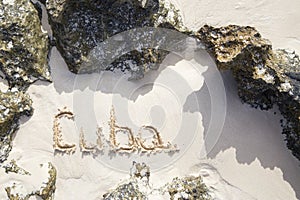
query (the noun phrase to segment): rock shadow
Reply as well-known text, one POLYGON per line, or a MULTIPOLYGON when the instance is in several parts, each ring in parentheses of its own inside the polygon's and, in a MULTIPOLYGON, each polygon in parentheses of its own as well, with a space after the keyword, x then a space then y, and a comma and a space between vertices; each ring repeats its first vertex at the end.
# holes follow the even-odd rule
MULTIPOLYGON (((234 148, 236 151, 236 160, 241 164, 250 164, 257 159, 258 159, 263 167, 273 170, 278 167, 282 172, 284 180, 288 182, 295 192, 298 199, 300 199, 300 176, 299 172, 300 168, 300 164, 287 148, 284 140, 284 136, 281 134, 282 130, 280 124, 281 115, 277 108, 267 111, 263 111, 253 108, 246 104, 243 104, 239 98, 237 92, 237 85, 230 71, 222 72, 222 75, 226 91, 227 101, 227 110, 225 122, 220 136, 217 140, 216 146, 207 154, 207 158, 214 159, 221 152, 223 152, 230 148, 234 148)), ((185 111, 196 112, 200 112, 203 117, 203 124, 205 131, 209 126, 211 115, 210 108, 211 110, 210 93, 206 84, 198 91, 194 93, 198 96, 199 106, 199 110, 196 110, 193 106, 197 102, 190 102, 192 98, 188 99, 185 106, 185 111)))

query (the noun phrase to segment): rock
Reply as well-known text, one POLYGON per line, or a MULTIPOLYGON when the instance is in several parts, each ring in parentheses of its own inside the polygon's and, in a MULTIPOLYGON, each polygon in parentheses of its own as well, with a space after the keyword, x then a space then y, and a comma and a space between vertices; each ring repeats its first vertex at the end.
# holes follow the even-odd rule
POLYGON ((48 172, 49 176, 47 182, 41 186, 40 190, 36 191, 34 194, 40 197, 41 199, 46 200, 53 200, 56 188, 57 171, 53 164, 50 162, 48 162, 48 172))
POLYGON ((300 61, 299 56, 294 53, 296 52, 291 52, 284 50, 275 50, 273 56, 274 66, 276 66, 276 72, 278 72, 278 77, 280 81, 277 86, 278 90, 278 98, 277 105, 278 105, 282 115, 284 116, 286 120, 283 124, 283 133, 285 134, 288 148, 292 150, 293 154, 300 160, 300 61))
POLYGON ((33 112, 33 108, 31 107, 32 103, 28 95, 27 95, 22 92, 16 92, 8 91, 4 93, 0 92, 0 164, 6 160, 11 149, 12 134, 18 129, 18 121, 21 116, 31 116, 33 112))
POLYGON ((258 31, 254 27, 245 26, 247 27, 231 25, 226 27, 216 28, 206 25, 199 30, 195 35, 198 38, 205 44, 208 50, 215 59, 217 66, 222 70, 227 69, 231 70, 238 84, 238 92, 242 101, 259 108, 266 110, 271 108, 275 105, 278 105, 280 111, 286 121, 283 125, 283 133, 285 134, 288 148, 290 149, 296 158, 300 159, 300 92, 299 88, 300 82, 300 67, 299 56, 293 52, 289 52, 285 50, 272 50, 271 43, 267 40, 262 38, 258 31))
MULTIPOLYGON (((31 193, 25 194, 20 194, 14 191, 16 187, 15 183, 10 187, 6 187, 5 190, 7 194, 8 199, 11 200, 24 200, 31 199, 35 197, 44 200, 54 200, 54 196, 56 188, 56 185, 57 171, 53 164, 50 162, 48 162, 48 180, 44 182, 43 183, 38 190, 30 192, 31 193)), ((43 167, 43 164, 41 164, 41 167, 43 167)))
MULTIPOLYGON (((137 79, 143 77, 144 73, 151 69, 157 69, 158 66, 169 52, 155 48, 141 48, 133 50, 124 54, 119 54, 117 59, 102 68, 93 68, 93 63, 87 67, 82 68, 83 63, 90 61, 89 56, 92 49, 110 37, 119 33, 136 28, 147 27, 162 27, 171 28, 182 31, 188 31, 183 25, 181 17, 178 10, 171 4, 163 1, 153 0, 140 1, 136 0, 131 1, 127 0, 119 0, 111 1, 107 0, 101 1, 79 0, 46 0, 46 6, 49 17, 50 24, 52 25, 53 34, 56 40, 56 46, 65 60, 70 71, 76 73, 90 73, 98 71, 107 70, 113 71, 117 69, 123 71, 128 71, 133 74, 132 78, 137 79)), ((113 46, 111 50, 114 51, 119 46, 113 46)))
POLYGON ((207 186, 203 183, 202 178, 201 176, 187 176, 189 177, 179 178, 177 177, 173 179, 171 183, 167 184, 167 190, 170 196, 170 199, 194 199, 205 200, 209 200, 212 198, 209 194, 207 186))
POLYGON ((181 178, 175 177, 171 182, 167 183, 159 188, 154 184, 150 184, 150 167, 143 163, 132 162, 134 163, 130 171, 130 178, 126 180, 126 179, 114 189, 111 190, 102 196, 104 200, 110 200, 133 199, 139 200, 158 199, 188 199, 207 200, 211 199, 210 196, 208 187, 204 184, 201 176, 189 176, 181 178), (165 195, 169 193, 168 197, 165 195))
POLYGON ((104 200, 113 200, 130 199, 143 200, 147 200, 148 198, 147 190, 149 190, 150 167, 148 166, 144 163, 138 163, 134 161, 130 170, 130 179, 125 180, 115 188, 104 194, 103 197, 104 200))
POLYGON ((26 88, 37 79, 50 81, 50 74, 47 62, 48 50, 49 42, 47 33, 43 32, 41 27, 41 23, 38 12, 30 1, 26 0, 16 0, 12 1, 1 1, 0 4, 0 69, 8 83, 10 88, 15 87, 22 90, 26 89, 26 88))
POLYGON ((134 199, 132 198, 139 200, 145 200, 149 199, 146 197, 146 195, 139 191, 139 189, 138 184, 137 184, 133 182, 128 182, 130 183, 125 183, 121 185, 120 185, 115 189, 109 193, 104 194, 103 197, 104 200, 113 200, 130 199, 134 199))
POLYGON ((11 163, 8 163, 2 167, 5 169, 5 173, 14 173, 22 175, 32 175, 29 172, 18 166, 18 165, 14 159, 9 162, 11 163))

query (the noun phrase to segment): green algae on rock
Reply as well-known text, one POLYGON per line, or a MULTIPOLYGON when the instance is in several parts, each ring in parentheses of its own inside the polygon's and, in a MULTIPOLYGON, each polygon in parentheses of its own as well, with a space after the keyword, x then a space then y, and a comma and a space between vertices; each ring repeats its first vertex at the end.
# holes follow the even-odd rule
POLYGON ((8 83, 10 88, 26 89, 29 85, 31 83, 38 79, 50 81, 50 74, 48 64, 48 60, 49 42, 47 33, 42 31, 41 22, 37 11, 31 1, 25 0, 15 0, 13 1, 0 1, 0 69, 8 83))
POLYGON ((11 150, 11 145, 12 135, 18 128, 18 121, 21 116, 31 116, 33 112, 33 108, 31 106, 32 102, 28 95, 24 94, 23 92, 13 91, 8 91, 4 93, 0 91, 0 163, 4 162, 7 158, 9 153, 11 150))
POLYGON ((237 82, 238 89, 238 93, 242 101, 265 110, 277 105, 286 121, 283 125, 283 134, 285 134, 288 147, 296 158, 300 159, 300 88, 300 65, 299 56, 292 52, 284 50, 272 50, 271 43, 267 40, 262 38, 258 31, 254 27, 245 26, 247 27, 232 25, 224 27, 216 28, 206 25, 199 30, 196 35, 206 46, 208 50, 215 59, 217 66, 221 69, 227 69, 231 70, 237 82))
POLYGON ((66 62, 71 72, 78 73, 89 73, 104 70, 113 70, 118 69, 122 71, 128 71, 134 74, 133 79, 137 79, 143 77, 144 73, 151 69, 157 69, 159 65, 168 53, 166 50, 159 50, 159 47, 151 48, 142 48, 133 50, 124 54, 120 54, 119 57, 103 69, 98 69, 88 68, 82 69, 82 64, 89 61, 88 55, 93 48, 110 37, 119 33, 136 28, 149 27, 162 27, 171 28, 182 31, 188 31, 183 25, 181 17, 178 10, 171 4, 163 1, 153 0, 140 1, 136 0, 131 1, 127 0, 122 0, 110 1, 106 0, 102 1, 76 0, 46 0, 46 7, 48 11, 50 24, 52 25, 53 33, 56 40, 56 45, 66 62))

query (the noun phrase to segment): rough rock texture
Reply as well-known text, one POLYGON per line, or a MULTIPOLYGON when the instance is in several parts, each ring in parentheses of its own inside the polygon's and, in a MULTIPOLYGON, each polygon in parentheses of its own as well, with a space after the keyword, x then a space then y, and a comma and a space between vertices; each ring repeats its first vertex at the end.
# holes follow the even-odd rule
POLYGON ((167 185, 167 189, 170 196, 170 200, 179 199, 200 200, 210 200, 211 198, 209 194, 208 195, 208 190, 206 186, 202 181, 202 180, 201 176, 193 177, 195 176, 188 176, 190 177, 181 178, 181 179, 177 177, 172 180, 172 182, 167 185))
POLYGON ((14 159, 9 162, 11 163, 8 163, 2 167, 5 169, 5 173, 14 173, 24 175, 32 175, 29 172, 18 166, 18 165, 14 159))
POLYGON ((140 1, 138 0, 107 0, 101 1, 79 0, 46 0, 46 7, 48 11, 50 24, 52 25, 53 34, 56 40, 56 45, 66 62, 70 70, 75 73, 89 73, 104 70, 112 70, 119 69, 123 71, 129 71, 135 74, 133 78, 139 78, 143 77, 144 72, 150 69, 156 69, 168 52, 157 48, 140 48, 125 54, 120 54, 117 59, 103 69, 81 68, 83 63, 89 61, 88 55, 93 48, 110 37, 117 34, 131 29, 145 27, 163 27, 186 31, 184 27, 180 16, 174 6, 166 2, 155 0, 140 1))
POLYGON ((130 182, 118 186, 118 187, 109 193, 104 194, 103 197, 104 200, 115 200, 130 199, 143 200, 147 200, 147 198, 145 194, 144 194, 140 191, 139 190, 138 184, 137 184, 134 182, 130 182))
POLYGON ((50 162, 48 163, 48 167, 49 171, 48 172, 49 176, 48 180, 45 185, 41 186, 41 188, 40 190, 35 192, 34 194, 40 197, 41 199, 46 200, 53 200, 54 198, 54 194, 56 189, 56 185, 57 171, 53 164, 50 162))
POLYGON ((15 0, 13 1, 0 1, 0 69, 11 88, 15 87, 19 89, 26 89, 29 85, 31 83, 38 79, 45 80, 50 80, 50 75, 47 61, 49 41, 48 40, 48 35, 42 31, 38 12, 30 1, 26 0, 15 0))
POLYGON ((18 128, 18 121, 21 116, 32 116, 33 109, 31 106, 32 103, 28 95, 27 95, 22 92, 16 92, 8 91, 5 93, 0 92, 0 163, 4 162, 7 158, 9 153, 11 150, 11 145, 12 135, 18 128))
POLYGON ((285 50, 272 50, 272 46, 268 40, 262 38, 255 28, 247 26, 247 27, 231 25, 226 27, 216 28, 206 25, 200 29, 196 35, 206 46, 208 50, 215 59, 217 64, 220 69, 228 69, 232 71, 238 85, 238 93, 243 102, 262 109, 270 109, 277 103, 282 114, 286 120, 283 124, 283 133, 285 134, 288 147, 297 158, 300 159, 300 89, 300 65, 299 56, 293 52, 289 52, 285 50))
POLYGON ((169 199, 171 200, 176 199, 203 200, 207 200, 211 199, 208 189, 202 180, 201 176, 190 176, 182 178, 176 177, 170 182, 159 188, 155 188, 156 184, 150 184, 150 167, 143 163, 139 163, 133 162, 133 165, 130 171, 130 179, 126 180, 116 188, 103 195, 103 199, 108 200, 113 200, 134 199, 138 200, 159 199, 169 199), (169 194, 169 197, 168 197, 164 194, 169 194), (155 197, 150 195, 155 194, 155 197))
POLYGON ((278 95, 278 101, 276 102, 282 114, 286 120, 283 124, 283 132, 286 136, 287 145, 289 149, 291 149, 294 155, 300 160, 300 98, 300 61, 299 56, 294 53, 296 52, 289 52, 285 50, 275 50, 274 55, 275 66, 277 67, 276 71, 279 71, 278 76, 280 80, 280 84, 277 91, 278 95))
POLYGON ((157 188, 155 189, 150 187, 149 185, 147 186, 149 191, 146 192, 140 188, 146 187, 142 183, 132 179, 128 182, 120 185, 116 188, 103 196, 104 200, 119 200, 128 199, 145 200, 152 199, 147 196, 152 193, 157 193, 157 196, 160 196, 160 200, 164 195, 166 193, 170 194, 169 195, 168 199, 173 200, 177 199, 202 200, 210 200, 211 198, 209 194, 206 186, 203 182, 201 176, 194 177, 190 176, 182 178, 175 177, 172 181, 161 188, 157 188))
POLYGON ((149 190, 150 167, 145 164, 146 163, 141 163, 133 162, 132 168, 130 170, 130 179, 126 180, 121 184, 120 184, 114 189, 110 191, 103 195, 103 199, 106 200, 114 200, 131 199, 142 200, 146 200, 148 199, 147 194, 147 190, 149 190))
POLYGON ((31 192, 31 193, 25 195, 17 193, 12 192, 13 188, 14 190, 14 185, 11 187, 6 187, 5 190, 7 194, 8 199, 11 200, 25 200, 32 199, 32 197, 37 196, 41 198, 39 199, 46 200, 52 200, 54 199, 54 195, 56 188, 56 182, 57 172, 55 168, 52 163, 49 162, 48 165, 48 171, 49 177, 47 181, 48 182, 43 183, 39 190, 31 192))

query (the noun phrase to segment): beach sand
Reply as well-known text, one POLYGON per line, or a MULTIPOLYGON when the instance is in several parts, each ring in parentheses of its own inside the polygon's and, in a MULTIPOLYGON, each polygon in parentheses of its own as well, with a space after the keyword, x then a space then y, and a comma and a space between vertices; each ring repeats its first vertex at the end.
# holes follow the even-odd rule
MULTIPOLYGON (((37 82, 31 86, 28 91, 33 101, 34 113, 31 118, 22 118, 20 127, 13 141, 13 148, 8 160, 15 159, 19 165, 32 174, 32 176, 6 174, 0 169, 0 199, 6 199, 4 188, 15 182, 18 186, 16 190, 25 194, 38 189, 47 178, 47 170, 39 165, 51 161, 57 169, 57 177, 55 199, 97 199, 110 189, 115 188, 119 182, 128 178, 132 161, 144 162, 151 167, 150 183, 156 188, 162 186, 176 177, 183 177, 189 175, 201 175, 213 198, 223 200, 257 199, 261 200, 274 199, 295 200, 300 198, 300 164, 286 147, 279 122, 282 117, 276 109, 265 111, 256 110, 241 102, 237 94, 236 84, 229 72, 218 73, 212 60, 205 52, 201 52, 200 63, 192 59, 184 59, 174 54, 167 56, 158 71, 151 71, 140 81, 127 81, 128 75, 109 72, 77 76, 68 71, 67 67, 56 48, 52 48, 50 61, 53 83, 37 82), (177 144, 180 151, 171 156, 164 152, 153 155, 142 155, 135 153, 128 155, 111 155, 108 151, 108 143, 104 148, 103 153, 96 156, 82 154, 79 149, 79 131, 83 127, 87 142, 96 143, 96 126, 102 126, 104 137, 108 140, 110 112, 111 106, 115 107, 117 122, 120 126, 129 126, 137 136, 140 126, 151 125, 157 128, 165 142, 169 141, 173 144, 177 144), (61 122, 65 141, 76 144, 77 150, 72 155, 54 153, 53 144, 53 125, 54 115, 65 106, 75 113, 75 121, 63 119, 61 122)), ((300 29, 299 14, 300 2, 296 1, 242 1, 180 1, 174 2, 182 12, 186 26, 196 29, 207 23, 214 26, 222 26, 230 24, 249 25, 256 27, 264 37, 271 40, 275 48, 291 48, 300 54, 300 29)), ((166 199, 166 196, 150 197, 150 199, 166 199)))

